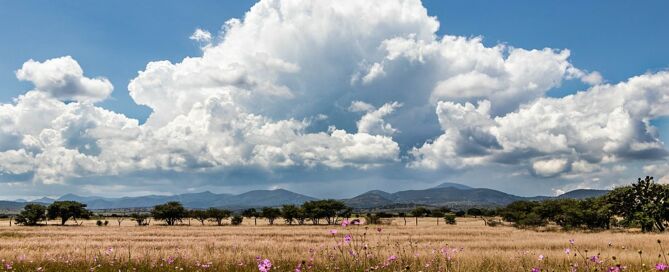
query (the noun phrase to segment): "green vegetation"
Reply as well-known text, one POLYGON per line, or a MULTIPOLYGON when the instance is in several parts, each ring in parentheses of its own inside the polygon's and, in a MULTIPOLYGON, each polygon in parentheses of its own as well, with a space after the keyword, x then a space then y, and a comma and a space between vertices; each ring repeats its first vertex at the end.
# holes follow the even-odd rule
POLYGON ((159 220, 164 220, 168 226, 174 225, 178 222, 182 222, 183 219, 187 217, 188 213, 181 203, 174 201, 159 205, 157 205, 152 209, 151 214, 154 219, 159 220))
POLYGON ((77 219, 89 219, 93 213, 86 209, 86 204, 81 203, 74 201, 56 201, 48 206, 47 211, 47 215, 48 219, 52 219, 61 218, 61 225, 65 225, 65 224, 70 218, 74 220, 78 225, 77 219))
POLYGON ((566 229, 609 229, 614 226, 628 228, 639 227, 643 232, 658 231, 663 232, 669 219, 669 185, 655 184, 651 176, 644 179, 638 179, 637 183, 627 186, 617 188, 605 195, 600 197, 581 200, 573 199, 561 199, 541 201, 517 201, 498 211, 505 221, 513 222, 515 226, 522 228, 544 226, 550 223, 554 223, 566 229))
POLYGON ((33 226, 38 225, 39 222, 46 219, 46 207, 42 205, 38 204, 27 204, 21 212, 16 216, 15 220, 16 224, 19 224, 29 226, 33 226))

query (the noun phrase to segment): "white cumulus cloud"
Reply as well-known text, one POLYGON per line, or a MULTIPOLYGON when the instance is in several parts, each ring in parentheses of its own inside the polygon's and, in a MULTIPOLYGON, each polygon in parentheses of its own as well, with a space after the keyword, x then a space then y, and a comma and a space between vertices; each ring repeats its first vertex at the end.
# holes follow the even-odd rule
POLYGON ((34 84, 37 91, 46 93, 58 99, 63 100, 89 101, 96 102, 106 99, 111 93, 113 89, 112 84, 105 78, 89 78, 84 76, 83 71, 76 60, 69 56, 51 59, 41 62, 30 60, 23 64, 22 68, 16 71, 16 75, 19 80, 29 81, 34 84))

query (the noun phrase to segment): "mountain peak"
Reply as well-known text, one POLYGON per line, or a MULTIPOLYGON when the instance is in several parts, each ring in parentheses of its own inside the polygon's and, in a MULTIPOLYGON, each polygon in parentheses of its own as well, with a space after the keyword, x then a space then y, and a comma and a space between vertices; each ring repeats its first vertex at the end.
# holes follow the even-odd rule
POLYGON ((465 185, 457 183, 448 182, 444 182, 432 188, 454 188, 462 190, 466 190, 473 189, 472 187, 465 185))

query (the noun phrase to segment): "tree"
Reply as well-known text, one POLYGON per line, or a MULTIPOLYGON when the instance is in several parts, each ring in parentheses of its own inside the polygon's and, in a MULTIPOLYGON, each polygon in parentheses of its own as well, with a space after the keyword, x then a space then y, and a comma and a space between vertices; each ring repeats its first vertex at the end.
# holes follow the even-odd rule
POLYGON ((317 200, 304 202, 302 206, 304 211, 311 220, 313 224, 319 224, 319 219, 324 218, 328 224, 336 224, 339 217, 346 217, 350 216, 351 210, 343 202, 336 200, 330 199, 325 200, 317 200))
POLYGON ((408 215, 404 212, 400 212, 399 211, 398 216, 403 218, 404 222, 404 225, 407 225, 406 215, 408 215))
POLYGON ((125 216, 126 215, 117 215, 115 216, 119 227, 121 226, 122 222, 126 219, 125 216))
POLYGON ((431 216, 436 218, 437 225, 439 225, 439 220, 440 222, 441 218, 444 218, 445 216, 447 214, 438 209, 434 209, 436 210, 431 211, 431 216))
POLYGON ((254 220, 254 225, 257 225, 257 219, 260 215, 260 214, 255 208, 251 208, 243 211, 242 214, 243 217, 253 218, 254 220))
POLYGON ((418 218, 426 215, 429 214, 430 211, 424 207, 417 207, 413 209, 411 213, 415 218, 415 224, 418 225, 418 218))
POLYGON ((131 219, 136 222, 138 226, 144 226, 149 225, 149 216, 146 214, 134 213, 130 215, 131 219))
POLYGON ((502 218, 507 221, 514 223, 515 226, 520 227, 530 227, 543 226, 548 223, 545 217, 542 216, 540 208, 541 204, 540 202, 532 201, 515 201, 508 205, 503 209, 501 211, 502 218))
POLYGON ((304 225, 306 220, 308 217, 303 207, 298 207, 295 217, 295 219, 299 225, 304 225))
POLYGON ((272 225, 274 224, 275 219, 281 216, 281 210, 280 210, 277 208, 268 207, 264 207, 263 209, 262 207, 262 217, 263 217, 267 219, 269 224, 272 225))
POLYGON ((192 210, 190 213, 190 217, 195 219, 201 222, 201 225, 204 225, 204 223, 208 218, 209 220, 209 215, 206 211, 202 210, 192 210))
POLYGON ((300 208, 295 205, 290 204, 292 205, 283 205, 281 209, 281 215, 287 224, 292 225, 295 220, 296 220, 298 216, 299 218, 300 208))
POLYGON ((208 215, 208 216, 212 221, 216 222, 217 225, 220 226, 222 225, 222 221, 230 217, 232 213, 230 210, 215 208, 210 208, 206 211, 208 215))
POLYGON ((71 217, 78 225, 77 219, 89 219, 91 215, 90 211, 86 209, 86 204, 81 203, 74 201, 56 201, 48 206, 47 211, 47 215, 48 219, 52 219, 61 218, 61 225, 65 225, 65 224, 71 217))
POLYGON ((164 220, 168 226, 176 225, 177 222, 181 222, 188 214, 186 210, 181 203, 174 201, 163 204, 157 205, 153 208, 151 212, 152 217, 157 220, 164 220))
POLYGON ((477 208, 471 208, 466 211, 467 215, 473 216, 474 217, 481 216, 483 215, 483 211, 481 209, 477 208))
POLYGON ((35 204, 31 203, 26 205, 20 213, 16 216, 15 220, 16 224, 19 224, 27 226, 33 226, 38 225, 38 223, 46 218, 46 207, 39 204, 35 204))
POLYGON ((669 217, 669 187, 666 185, 662 185, 654 183, 653 177, 646 176, 644 179, 639 178, 636 184, 617 188, 607 194, 606 201, 614 213, 623 217, 623 224, 627 226, 638 225, 644 233, 656 229, 662 232, 665 230, 665 222, 669 217))

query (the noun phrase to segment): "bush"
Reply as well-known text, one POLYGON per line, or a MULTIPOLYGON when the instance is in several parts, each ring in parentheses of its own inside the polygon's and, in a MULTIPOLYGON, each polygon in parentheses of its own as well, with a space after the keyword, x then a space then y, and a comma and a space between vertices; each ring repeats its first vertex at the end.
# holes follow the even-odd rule
POLYGON ((380 224, 381 220, 380 219, 382 218, 375 214, 367 213, 365 217, 365 223, 368 224, 380 224))
POLYGON ((101 220, 97 220, 96 223, 97 226, 103 226, 103 222, 101 220))
POLYGON ((133 219, 132 220, 136 222, 138 226, 145 226, 149 225, 149 221, 148 220, 149 216, 146 214, 145 214, 134 213, 129 216, 133 219))
POLYGON ((231 224, 234 225, 241 225, 243 221, 243 217, 239 215, 234 215, 231 219, 231 224))
POLYGON ((455 225, 456 223, 456 214, 450 213, 449 213, 444 216, 445 222, 446 224, 455 225))

